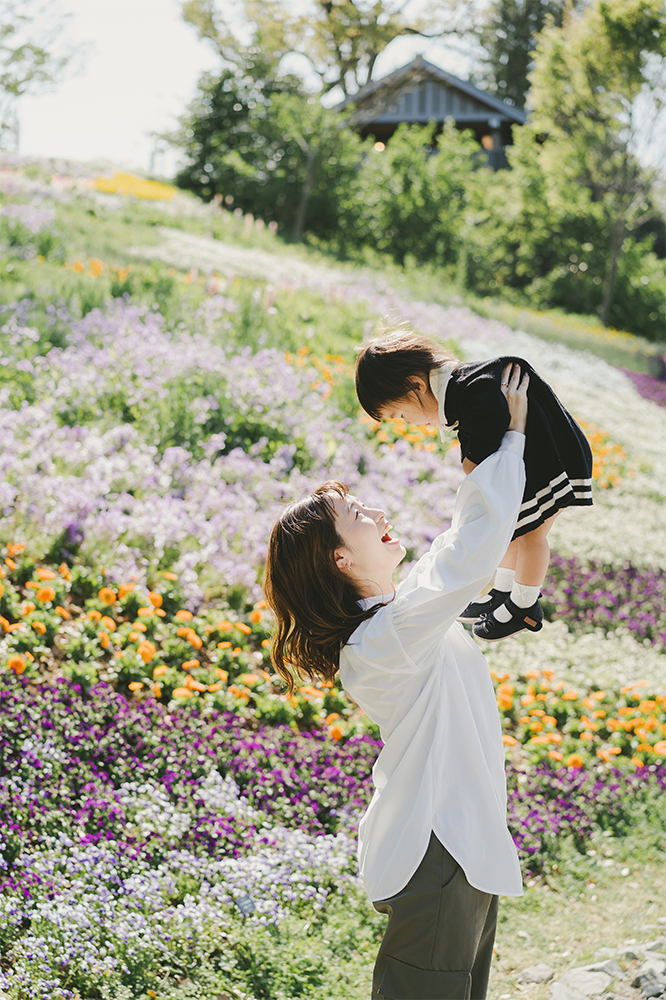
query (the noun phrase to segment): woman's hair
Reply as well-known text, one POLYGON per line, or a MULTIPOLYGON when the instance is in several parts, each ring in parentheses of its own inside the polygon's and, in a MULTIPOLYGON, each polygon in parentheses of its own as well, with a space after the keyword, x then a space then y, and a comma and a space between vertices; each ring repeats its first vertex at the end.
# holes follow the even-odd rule
POLYGON ((361 407, 375 420, 381 420, 384 407, 404 398, 415 389, 413 377, 417 375, 429 377, 431 372, 456 359, 437 342, 408 330, 399 329, 376 336, 363 346, 357 357, 355 373, 356 391, 361 407))
POLYGON ((341 482, 329 481, 302 499, 287 507, 273 528, 269 544, 264 585, 266 600, 276 619, 272 643, 272 660, 276 670, 287 684, 289 693, 293 693, 295 677, 332 681, 338 671, 340 651, 360 623, 374 615, 381 602, 364 611, 358 604, 360 594, 336 564, 335 550, 345 544, 336 529, 334 497, 347 497, 348 487, 341 482))

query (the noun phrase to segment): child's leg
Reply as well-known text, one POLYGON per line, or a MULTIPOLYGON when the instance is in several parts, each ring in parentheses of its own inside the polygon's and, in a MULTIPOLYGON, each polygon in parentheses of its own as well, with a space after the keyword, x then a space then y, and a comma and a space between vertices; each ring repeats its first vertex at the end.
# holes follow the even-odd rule
POLYGON ((558 514, 555 514, 540 526, 516 540, 519 544, 514 585, 512 589, 511 598, 519 607, 529 607, 538 599, 540 587, 545 577, 550 559, 550 549, 547 536, 558 514))

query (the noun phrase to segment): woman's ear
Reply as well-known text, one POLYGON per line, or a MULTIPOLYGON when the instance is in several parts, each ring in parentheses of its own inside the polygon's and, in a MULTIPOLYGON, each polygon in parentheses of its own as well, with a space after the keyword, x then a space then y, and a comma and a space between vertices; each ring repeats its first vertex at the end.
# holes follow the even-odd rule
POLYGON ((337 549, 334 555, 336 566, 342 571, 351 569, 351 562, 347 549, 337 549))

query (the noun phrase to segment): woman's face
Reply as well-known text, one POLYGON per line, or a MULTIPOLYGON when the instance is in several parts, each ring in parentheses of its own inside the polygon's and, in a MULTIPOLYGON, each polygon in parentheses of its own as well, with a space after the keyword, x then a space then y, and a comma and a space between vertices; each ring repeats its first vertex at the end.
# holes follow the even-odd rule
POLYGON ((392 538, 389 532, 390 525, 383 510, 367 507, 353 495, 349 494, 345 498, 333 497, 337 531, 345 544, 335 552, 337 565, 344 571, 349 573, 359 585, 365 596, 372 596, 392 591, 392 573, 405 556, 405 549, 398 539, 392 538))

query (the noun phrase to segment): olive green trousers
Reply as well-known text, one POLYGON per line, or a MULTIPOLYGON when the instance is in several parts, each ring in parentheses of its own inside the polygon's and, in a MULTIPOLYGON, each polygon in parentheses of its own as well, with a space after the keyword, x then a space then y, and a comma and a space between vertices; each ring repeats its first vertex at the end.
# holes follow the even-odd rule
POLYGON ((498 896, 485 893, 471 886, 462 869, 433 833, 426 854, 409 882, 398 894, 373 904, 378 911, 387 914, 389 919, 374 968, 372 1000, 485 1000, 488 984, 497 920, 498 896))

